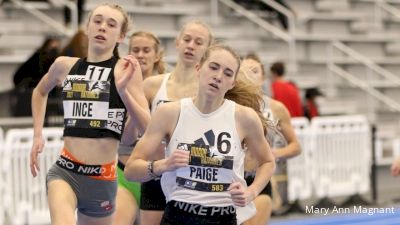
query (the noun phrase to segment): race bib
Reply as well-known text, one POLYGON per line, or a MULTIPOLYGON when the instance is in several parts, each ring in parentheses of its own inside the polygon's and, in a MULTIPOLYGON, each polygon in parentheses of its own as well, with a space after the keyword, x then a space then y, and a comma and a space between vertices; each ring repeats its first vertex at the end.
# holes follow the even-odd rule
POLYGON ((220 192, 227 191, 227 189, 233 180, 233 156, 214 155, 207 145, 183 144, 178 144, 177 148, 183 150, 190 151, 190 158, 189 165, 183 168, 179 168, 177 171, 177 177, 176 181, 179 186, 189 189, 207 192, 220 192))
POLYGON ((64 81, 64 86, 62 94, 64 99, 63 103, 64 111, 64 123, 65 127, 84 128, 89 128, 108 129, 121 134, 125 113, 125 109, 109 109, 110 87, 110 82, 97 80, 79 80, 75 79, 64 81))

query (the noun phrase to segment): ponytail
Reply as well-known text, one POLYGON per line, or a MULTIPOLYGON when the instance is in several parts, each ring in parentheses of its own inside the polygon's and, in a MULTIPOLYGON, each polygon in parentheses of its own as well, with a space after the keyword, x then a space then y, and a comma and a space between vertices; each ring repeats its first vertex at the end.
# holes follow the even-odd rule
POLYGON ((250 80, 241 68, 238 72, 235 86, 225 94, 225 98, 233 101, 241 105, 246 106, 253 109, 257 114, 262 123, 263 128, 265 133, 266 133, 267 128, 271 125, 263 115, 262 111, 261 111, 264 107, 264 102, 262 97, 263 95, 261 87, 250 80))

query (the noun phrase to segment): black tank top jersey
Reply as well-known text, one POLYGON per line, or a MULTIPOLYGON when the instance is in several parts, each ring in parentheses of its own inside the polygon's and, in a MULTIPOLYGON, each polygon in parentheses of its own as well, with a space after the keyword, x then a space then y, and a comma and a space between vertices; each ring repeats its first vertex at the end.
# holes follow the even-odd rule
POLYGON ((92 63, 86 61, 86 59, 79 59, 73 66, 63 83, 63 89, 62 93, 64 112, 64 136, 96 138, 112 137, 120 141, 126 119, 126 109, 116 89, 114 75, 114 68, 118 60, 115 56, 105 61, 92 63))

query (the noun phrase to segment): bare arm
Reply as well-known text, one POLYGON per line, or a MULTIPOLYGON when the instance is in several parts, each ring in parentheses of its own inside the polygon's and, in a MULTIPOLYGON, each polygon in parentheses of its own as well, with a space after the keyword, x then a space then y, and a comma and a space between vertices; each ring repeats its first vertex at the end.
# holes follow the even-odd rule
POLYGON ((116 79, 116 84, 119 94, 127 109, 129 115, 122 138, 122 142, 126 144, 132 144, 135 140, 136 128, 142 134, 146 128, 148 123, 150 120, 150 114, 148 105, 146 100, 144 96, 142 74, 140 70, 140 67, 136 60, 133 56, 127 56, 116 65, 115 75, 116 79))
POLYGON ((288 143, 288 145, 282 148, 273 149, 274 156, 278 159, 284 159, 291 158, 300 154, 301 150, 299 142, 297 138, 293 127, 291 123, 291 118, 289 113, 286 107, 281 103, 275 100, 271 99, 270 103, 273 115, 280 120, 280 127, 283 135, 288 143))
POLYGON ((33 118, 34 138, 30 156, 30 167, 32 175, 35 177, 40 169, 38 161, 38 154, 42 152, 44 145, 44 141, 42 135, 43 126, 46 109, 48 94, 56 85, 60 85, 73 65, 77 60, 77 58, 63 57, 58 57, 49 69, 48 73, 43 77, 33 91, 32 96, 32 114, 33 118))
POLYGON ((237 182, 232 184, 229 189, 231 193, 235 205, 241 206, 245 206, 255 198, 263 189, 269 181, 275 169, 275 162, 270 148, 265 138, 261 122, 257 114, 252 109, 243 107, 242 112, 237 116, 240 122, 240 126, 242 131, 244 135, 244 141, 248 149, 254 158, 258 160, 258 164, 259 166, 256 171, 256 175, 252 184, 245 190, 239 186, 237 182))
MULTIPOLYGON (((144 95, 149 106, 149 110, 151 110, 151 106, 153 99, 157 92, 160 87, 161 83, 163 79, 164 75, 157 75, 159 76, 154 76, 150 77, 143 81, 143 87, 144 95)), ((140 132, 138 127, 134 125, 136 124, 133 120, 132 122, 128 121, 132 118, 129 117, 127 123, 128 124, 132 125, 134 127, 127 127, 127 129, 125 130, 133 129, 129 136, 128 135, 129 140, 132 140, 132 136, 135 139, 145 131, 140 132)), ((164 145, 160 146, 164 148, 164 145)), ((121 141, 124 142, 124 140, 121 141)))
MULTIPOLYGON (((127 162, 124 172, 127 179, 133 181, 138 181, 143 182, 151 179, 147 168, 150 160, 154 154, 159 154, 161 153, 156 151, 162 151, 164 150, 159 148, 160 142, 166 137, 171 135, 178 120, 180 108, 180 102, 164 104, 157 108, 144 135, 142 136, 135 147, 135 149, 127 162)), ((155 174, 160 175, 166 171, 169 171, 187 165, 189 160, 189 153, 186 151, 180 151, 176 150, 167 158, 159 160, 154 162, 153 170, 155 174)))

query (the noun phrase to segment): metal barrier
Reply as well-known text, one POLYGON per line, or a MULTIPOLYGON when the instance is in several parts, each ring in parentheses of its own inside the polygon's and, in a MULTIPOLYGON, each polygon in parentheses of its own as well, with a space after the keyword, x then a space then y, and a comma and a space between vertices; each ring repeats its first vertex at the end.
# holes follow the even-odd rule
POLYGON ((400 138, 396 138, 398 139, 393 140, 392 147, 393 155, 393 159, 395 159, 399 157, 400 157, 400 138))
POLYGON ((5 204, 7 207, 5 210, 13 225, 22 224, 50 224, 50 217, 47 202, 46 185, 46 174, 48 170, 56 160, 63 145, 62 139, 63 133, 63 128, 43 128, 43 137, 46 141, 43 153, 40 156, 40 170, 37 177, 33 178, 30 172, 29 164, 33 135, 33 128, 25 129, 10 129, 6 134, 4 155, 2 159, 3 170, 5 181, 5 204))
MULTIPOLYGON (((302 152, 300 156, 288 160, 287 166, 288 184, 288 198, 291 202, 301 200, 310 199, 313 195, 321 199, 326 198, 362 194, 370 190, 371 154, 372 150, 370 126, 365 116, 340 116, 336 117, 318 117, 313 119, 311 123, 305 118, 292 118, 292 124, 301 145, 302 152)), ((46 174, 48 170, 56 160, 63 145, 63 128, 44 128, 43 135, 46 141, 44 152, 40 156, 40 171, 36 179, 31 176, 29 166, 29 155, 32 144, 33 128, 26 129, 11 129, 7 131, 0 153, 1 166, 0 207, 0 213, 4 210, 10 219, 11 224, 45 224, 50 222, 45 184, 46 174)), ((400 139, 394 142, 394 152, 400 153, 400 139)), ((0 224, 4 223, 4 215, 0 214, 0 224)), ((0 147, 2 130, 0 128, 0 147)))
POLYGON ((314 192, 318 198, 345 196, 364 193, 370 190, 371 153, 372 151, 370 126, 365 116, 339 116, 337 117, 318 117, 313 119, 311 123, 312 140, 311 142, 312 146, 311 169, 314 192))
POLYGON ((312 186, 310 172, 310 165, 311 147, 310 143, 311 139, 310 133, 309 122, 307 118, 292 118, 291 121, 292 125, 294 128, 302 150, 301 154, 293 158, 287 160, 288 189, 288 200, 292 202, 298 200, 309 199, 312 195, 312 186))

